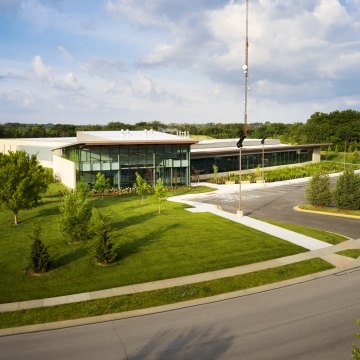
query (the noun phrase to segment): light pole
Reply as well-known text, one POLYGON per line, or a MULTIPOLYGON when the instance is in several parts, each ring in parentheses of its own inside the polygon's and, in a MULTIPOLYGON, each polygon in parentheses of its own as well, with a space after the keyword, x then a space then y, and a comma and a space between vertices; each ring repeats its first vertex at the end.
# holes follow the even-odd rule
POLYGON ((262 180, 265 185, 264 170, 264 145, 266 138, 267 137, 263 137, 262 141, 261 139, 262 149, 262 180))
POLYGON ((239 140, 237 143, 237 147, 239 148, 239 204, 237 212, 237 215, 242 216, 243 216, 242 203, 242 189, 241 185, 242 179, 241 175, 242 169, 242 152, 243 142, 246 137, 246 135, 244 135, 244 132, 242 132, 239 140))
POLYGON ((346 150, 347 144, 347 140, 345 137, 344 155, 344 173, 346 170, 346 150))
POLYGON ((240 216, 243 216, 242 204, 241 203, 242 194, 241 183, 242 158, 242 154, 243 140, 247 137, 248 131, 247 105, 248 89, 248 49, 249 45, 248 36, 248 22, 249 4, 249 0, 246 0, 246 19, 245 26, 246 24, 245 33, 245 60, 244 64, 242 68, 244 73, 244 122, 242 132, 241 132, 239 141, 237 142, 237 146, 239 149, 239 207, 236 213, 240 216))

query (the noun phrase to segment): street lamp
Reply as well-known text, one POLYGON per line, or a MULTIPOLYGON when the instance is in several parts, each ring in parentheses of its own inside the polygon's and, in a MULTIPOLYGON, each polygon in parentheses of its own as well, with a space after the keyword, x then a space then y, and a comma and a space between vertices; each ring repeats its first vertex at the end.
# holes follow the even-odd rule
POLYGON ((266 138, 267 137, 263 137, 261 141, 262 147, 262 179, 263 183, 265 183, 264 172, 264 145, 266 138))
POLYGON ((240 135, 240 138, 238 142, 237 141, 237 146, 239 149, 239 207, 237 211, 237 215, 242 216, 243 216, 243 212, 241 204, 242 192, 241 184, 242 180, 241 176, 242 166, 242 152, 243 142, 247 136, 246 136, 244 132, 243 131, 240 135))

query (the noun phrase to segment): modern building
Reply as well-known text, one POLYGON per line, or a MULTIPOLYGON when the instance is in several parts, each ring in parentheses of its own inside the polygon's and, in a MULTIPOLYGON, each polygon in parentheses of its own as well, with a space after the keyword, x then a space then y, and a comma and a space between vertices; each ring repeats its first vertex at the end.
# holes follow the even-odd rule
MULTIPOLYGON (((327 146, 330 144, 320 144, 294 145, 282 144, 278 139, 266 139, 262 145, 261 139, 245 139, 243 143, 241 162, 241 167, 244 172, 264 166, 264 168, 301 164, 312 162, 320 162, 320 150, 322 146, 327 146)), ((193 179, 206 179, 213 174, 213 165, 216 165, 220 176, 239 170, 240 165, 239 162, 240 154, 236 144, 239 139, 215 139, 211 140, 204 140, 191 146, 191 167, 193 179)))
MULTIPOLYGON (((182 185, 188 185, 192 181, 205 180, 213 175, 213 165, 218 166, 219 176, 234 172, 239 170, 239 150, 236 145, 238 139, 226 139, 198 141, 190 138, 188 133, 183 132, 173 135, 150 130, 136 131, 123 130, 119 131, 78 131, 76 137, 68 138, 5 139, 0 139, 0 152, 6 153, 10 151, 23 150, 30 154, 36 154, 42 165, 53 168, 54 174, 60 181, 70 188, 74 188, 79 180, 94 185, 97 172, 104 173, 113 187, 130 187, 134 185, 137 171, 149 184, 155 184, 156 180, 161 178, 167 186, 182 185)), ((245 139, 242 150, 242 171, 247 172, 260 166, 271 167, 320 161, 320 147, 329 144, 293 145, 281 144, 279 140, 273 139, 267 139, 263 145, 259 139, 245 139)))

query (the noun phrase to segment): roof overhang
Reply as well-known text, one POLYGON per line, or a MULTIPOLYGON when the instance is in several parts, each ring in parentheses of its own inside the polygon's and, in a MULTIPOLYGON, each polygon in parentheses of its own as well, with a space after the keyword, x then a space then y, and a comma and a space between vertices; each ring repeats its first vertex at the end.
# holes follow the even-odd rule
MULTIPOLYGON (((265 152, 276 152, 293 151, 305 149, 310 149, 319 148, 331 145, 330 143, 324 143, 322 144, 315 144, 293 145, 283 145, 283 144, 275 146, 255 146, 243 147, 241 150, 243 154, 254 154, 265 152)), ((239 149, 234 147, 232 148, 224 148, 218 149, 214 148, 202 149, 196 149, 196 151, 191 150, 191 158, 194 159, 199 158, 214 157, 231 156, 235 156, 239 155, 239 149)))

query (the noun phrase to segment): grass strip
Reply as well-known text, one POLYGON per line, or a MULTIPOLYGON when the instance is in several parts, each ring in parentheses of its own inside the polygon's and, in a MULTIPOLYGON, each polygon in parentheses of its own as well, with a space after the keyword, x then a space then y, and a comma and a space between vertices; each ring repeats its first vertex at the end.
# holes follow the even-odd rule
POLYGON ((360 210, 355 210, 343 209, 328 207, 318 207, 311 205, 300 205, 299 207, 300 209, 313 211, 331 214, 338 215, 344 215, 358 217, 360 218, 360 210))
POLYGON ((337 252, 336 254, 345 256, 350 257, 356 259, 360 256, 360 249, 347 249, 349 250, 345 250, 337 252))
POLYGON ((57 306, 24 310, 12 312, 0 313, 0 328, 5 328, 35 324, 58 321, 102 315, 152 307, 179 302, 211 296, 234 291, 246 289, 290 279, 335 268, 332 265, 319 258, 313 259, 273 268, 236 276, 188 285, 128 295, 107 298, 57 306))
POLYGON ((311 228, 276 220, 262 219, 261 220, 274 225, 296 232, 313 238, 319 240, 335 245, 344 241, 348 240, 348 238, 339 234, 329 232, 322 230, 311 228))

